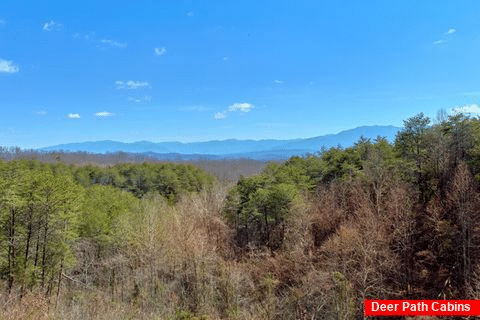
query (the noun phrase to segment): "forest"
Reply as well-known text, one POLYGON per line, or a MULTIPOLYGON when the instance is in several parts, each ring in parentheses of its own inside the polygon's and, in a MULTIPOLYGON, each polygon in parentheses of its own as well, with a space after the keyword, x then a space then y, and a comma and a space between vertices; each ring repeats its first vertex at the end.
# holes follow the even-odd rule
POLYGON ((313 154, 295 156, 282 163, 244 160, 165 163, 144 157, 121 153, 99 156, 82 153, 39 153, 5 148, 1 149, 0 174, 0 319, 363 319, 363 299, 480 299, 480 119, 464 113, 449 114, 441 110, 433 121, 421 113, 406 120, 392 143, 380 136, 374 140, 360 138, 353 146, 332 148, 313 154))

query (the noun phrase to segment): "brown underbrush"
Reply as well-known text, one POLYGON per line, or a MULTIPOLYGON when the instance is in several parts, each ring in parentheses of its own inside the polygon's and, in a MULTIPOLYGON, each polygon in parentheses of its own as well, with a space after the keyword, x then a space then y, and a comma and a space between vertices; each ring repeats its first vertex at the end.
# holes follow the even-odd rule
POLYGON ((411 262, 406 257, 414 255, 412 241, 417 220, 415 212, 416 194, 409 185, 396 181, 384 186, 380 195, 372 188, 373 181, 368 178, 333 183, 328 187, 319 187, 315 195, 304 194, 303 201, 296 204, 285 222, 283 247, 273 251, 264 247, 238 248, 234 241, 234 231, 225 221, 223 211, 227 187, 218 185, 215 190, 205 191, 196 195, 184 196, 173 206, 159 197, 144 198, 140 205, 116 221, 115 227, 116 233, 111 242, 102 244, 86 239, 79 239, 74 246, 77 263, 62 274, 58 291, 47 295, 43 291, 29 292, 20 297, 20 292, 1 290, 0 319, 362 319, 362 301, 367 298, 397 298, 406 296, 416 274, 405 272, 411 262))

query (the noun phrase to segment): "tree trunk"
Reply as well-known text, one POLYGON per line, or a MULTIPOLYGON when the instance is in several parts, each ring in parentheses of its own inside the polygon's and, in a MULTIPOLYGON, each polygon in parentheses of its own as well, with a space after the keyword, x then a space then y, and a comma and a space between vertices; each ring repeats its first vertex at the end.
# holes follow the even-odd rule
POLYGON ((11 208, 10 213, 9 239, 8 256, 8 293, 10 293, 13 285, 14 280, 15 258, 15 236, 16 212, 15 208, 11 208))
POLYGON ((45 278, 46 260, 47 240, 48 228, 48 219, 45 224, 44 231, 43 247, 42 254, 42 277, 41 275, 42 283, 42 289, 44 286, 45 282, 45 278))
POLYGON ((28 268, 27 267, 27 264, 29 251, 30 243, 33 232, 33 222, 32 224, 33 215, 32 208, 29 208, 29 214, 27 218, 28 222, 28 228, 27 235, 25 252, 24 269, 28 268))

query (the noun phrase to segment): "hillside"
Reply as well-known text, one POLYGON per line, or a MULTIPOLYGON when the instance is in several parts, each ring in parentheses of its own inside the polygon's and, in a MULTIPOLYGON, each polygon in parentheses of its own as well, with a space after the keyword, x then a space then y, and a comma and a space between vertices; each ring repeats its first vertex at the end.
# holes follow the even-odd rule
POLYGON ((0 164, 0 226, 3 230, 0 265, 0 319, 212 319, 363 319, 363 302, 367 299, 480 299, 480 234, 480 119, 454 114, 438 124, 430 125, 430 120, 421 113, 404 121, 393 143, 383 139, 357 141, 352 147, 331 148, 320 154, 261 164, 253 160, 208 160, 180 163, 163 162, 140 154, 120 153, 100 154, 49 152, 23 152, 16 148, 0 164), (218 171, 239 172, 254 164, 248 175, 239 174, 234 180, 218 171), (92 164, 95 158, 107 165, 92 164))

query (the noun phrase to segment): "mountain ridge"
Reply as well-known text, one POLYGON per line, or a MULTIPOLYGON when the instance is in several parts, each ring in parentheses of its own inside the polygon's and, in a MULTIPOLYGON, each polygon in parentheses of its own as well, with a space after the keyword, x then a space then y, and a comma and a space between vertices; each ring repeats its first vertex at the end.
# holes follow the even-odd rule
POLYGON ((351 146, 362 136, 366 138, 374 139, 379 136, 383 136, 392 142, 396 134, 401 128, 392 126, 362 126, 356 128, 345 130, 335 134, 329 134, 307 138, 285 139, 262 139, 256 140, 252 139, 242 140, 237 139, 215 140, 203 142, 195 142, 185 143, 176 141, 155 143, 146 140, 135 142, 124 142, 109 140, 90 141, 84 142, 62 144, 36 149, 40 151, 59 151, 74 152, 78 151, 103 154, 119 152, 138 153, 148 153, 157 157, 164 158, 174 157, 175 159, 184 158, 192 159, 196 156, 206 158, 248 158, 260 160, 286 159, 292 156, 318 152, 323 148, 335 147, 339 145, 343 147, 351 146))

